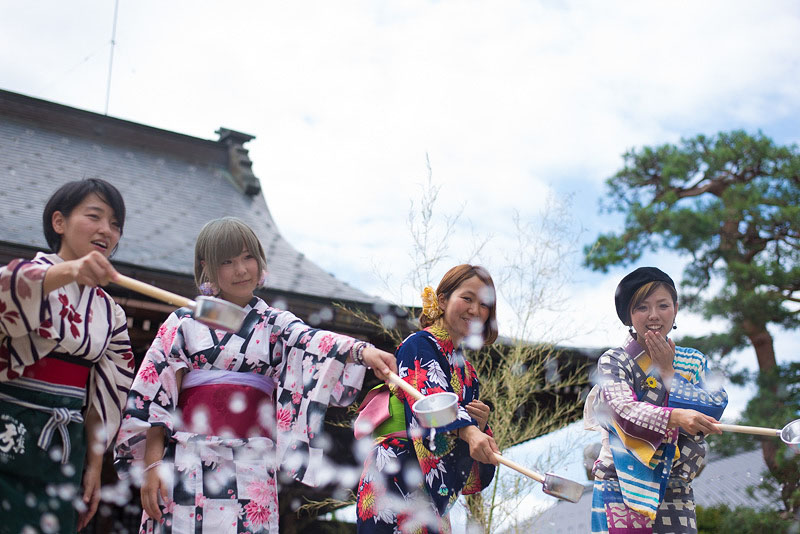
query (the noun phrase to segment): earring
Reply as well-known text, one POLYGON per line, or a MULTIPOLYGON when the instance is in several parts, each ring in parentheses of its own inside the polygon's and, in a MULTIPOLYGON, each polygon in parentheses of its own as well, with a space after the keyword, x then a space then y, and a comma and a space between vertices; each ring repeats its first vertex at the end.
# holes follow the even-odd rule
POLYGON ((201 294, 205 296, 213 296, 217 294, 218 290, 215 285, 209 282, 205 282, 199 285, 199 289, 201 294))
POLYGON ((677 327, 675 323, 674 322, 672 328, 673 330, 677 329, 677 327))
POLYGON ((629 326, 629 333, 634 340, 638 339, 637 338, 637 335, 632 326, 629 326))

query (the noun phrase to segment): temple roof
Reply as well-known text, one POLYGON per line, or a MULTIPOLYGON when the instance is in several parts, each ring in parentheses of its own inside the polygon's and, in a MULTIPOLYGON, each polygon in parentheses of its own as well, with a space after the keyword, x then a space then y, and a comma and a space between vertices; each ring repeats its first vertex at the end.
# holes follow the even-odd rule
POLYGON ((86 111, 6 91, 0 91, 0 242, 47 250, 41 223, 42 209, 49 195, 64 182, 91 177, 102 178, 114 184, 122 192, 127 208, 125 232, 113 261, 153 270, 192 276, 194 240, 205 222, 223 216, 237 216, 251 226, 265 247, 269 273, 267 284, 271 289, 321 298, 373 303, 377 300, 337 279, 309 260, 282 237, 271 215, 259 183, 250 169, 251 164, 244 146, 253 136, 220 127, 218 140, 202 139, 86 111))

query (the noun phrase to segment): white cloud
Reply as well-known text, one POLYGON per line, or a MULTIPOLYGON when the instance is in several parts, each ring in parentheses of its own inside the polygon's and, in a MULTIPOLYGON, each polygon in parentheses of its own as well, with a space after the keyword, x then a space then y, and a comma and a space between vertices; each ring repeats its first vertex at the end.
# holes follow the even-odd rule
MULTIPOLYGON (((371 271, 374 263, 397 275, 411 268, 406 220, 409 204, 426 178, 425 153, 430 155, 435 181, 442 186, 440 210, 451 213, 464 205, 464 225, 455 246, 454 263, 470 250, 469 223, 480 235, 495 235, 497 258, 510 240, 512 210, 534 217, 551 190, 596 195, 600 183, 621 165, 620 155, 628 148, 733 128, 761 129, 784 143, 800 139, 784 125, 796 122, 800 111, 798 84, 800 9, 791 1, 756 4, 748 2, 656 3, 552 1, 448 2, 236 2, 169 2, 120 2, 110 113, 123 118, 210 139, 219 125, 257 135, 248 147, 274 217, 283 234, 310 258, 358 288, 387 296, 371 271)), ((100 112, 104 105, 113 4, 88 1, 19 3, 4 0, 0 20, 0 59, 4 88, 100 112)), ((611 345, 620 331, 609 300, 615 277, 584 273, 576 263, 577 281, 569 292, 568 313, 550 316, 575 335, 574 344, 611 345)), ((578 198, 574 215, 588 228, 586 240, 619 224, 619 217, 600 217, 587 199, 578 198)))

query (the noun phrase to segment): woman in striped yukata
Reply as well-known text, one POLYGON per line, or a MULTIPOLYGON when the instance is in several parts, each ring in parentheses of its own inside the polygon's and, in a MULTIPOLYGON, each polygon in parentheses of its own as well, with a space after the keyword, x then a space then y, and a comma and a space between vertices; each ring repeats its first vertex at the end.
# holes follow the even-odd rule
POLYGON ((667 335, 674 328, 678 304, 674 281, 666 274, 655 267, 642 267, 625 276, 616 288, 615 303, 618 316, 629 329, 630 335, 623 346, 609 350, 599 358, 595 385, 587 400, 584 413, 586 428, 601 431, 602 449, 593 469, 595 479, 591 514, 592 532, 614 534, 697 533, 694 499, 691 482, 703 465, 706 449, 704 435, 721 432, 715 426, 727 403, 727 395, 720 385, 708 382, 706 357, 695 349, 677 346, 667 335))
POLYGON ((32 261, 14 260, 0 270, 0 518, 0 532, 74 532, 86 525, 96 511, 100 496, 100 477, 103 453, 117 432, 127 393, 135 375, 125 313, 100 287, 115 279, 116 271, 107 260, 121 238, 125 215, 124 201, 115 187, 99 178, 66 183, 53 194, 44 208, 43 223, 46 240, 54 253, 38 253, 32 261))

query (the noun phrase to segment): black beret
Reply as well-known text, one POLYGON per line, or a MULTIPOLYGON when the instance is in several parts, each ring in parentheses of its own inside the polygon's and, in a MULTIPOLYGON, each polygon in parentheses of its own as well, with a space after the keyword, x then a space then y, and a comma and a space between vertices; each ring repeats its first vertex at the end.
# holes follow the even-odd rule
POLYGON ((620 319, 625 325, 630 326, 631 322, 628 308, 631 300, 638 289, 647 283, 657 281, 664 282, 675 288, 673 280, 665 273, 659 269, 654 267, 640 267, 625 276, 619 283, 615 292, 615 303, 617 314, 620 319))

